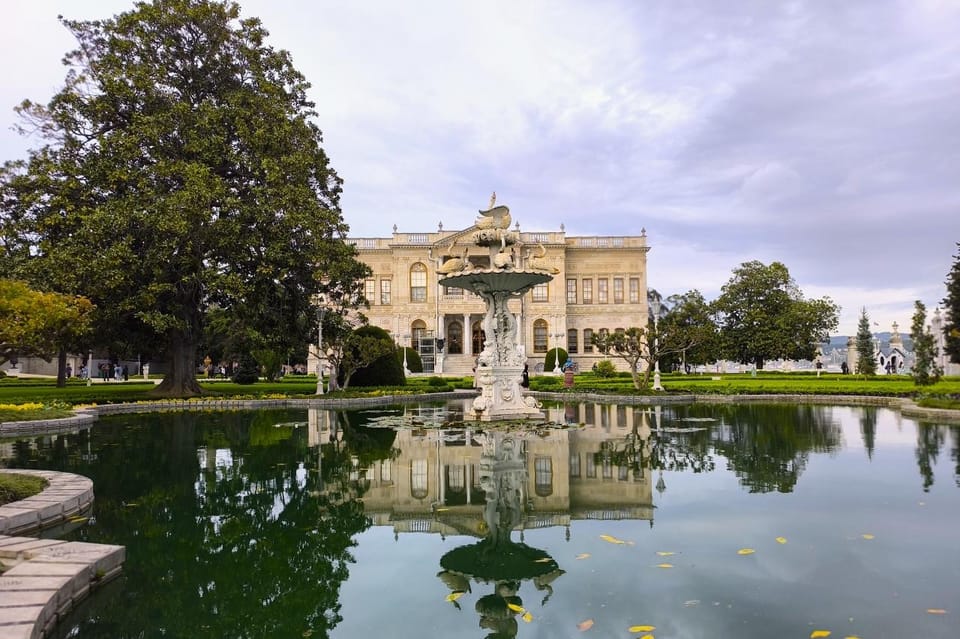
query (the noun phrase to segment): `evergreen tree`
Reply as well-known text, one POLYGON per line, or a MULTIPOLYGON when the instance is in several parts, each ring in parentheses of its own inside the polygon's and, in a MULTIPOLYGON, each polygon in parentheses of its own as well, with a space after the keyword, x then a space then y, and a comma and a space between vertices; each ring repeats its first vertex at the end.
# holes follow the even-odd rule
POLYGON ((857 359, 855 373, 862 375, 876 375, 876 363, 873 339, 870 328, 870 322, 865 308, 862 308, 858 328, 856 340, 857 359))
POLYGON ((947 312, 946 320, 944 324, 945 342, 945 353, 950 356, 951 362, 960 363, 960 249, 954 258, 954 263, 945 283, 947 287, 947 296, 942 300, 947 312))
POLYGON ((934 337, 926 327, 926 309, 923 303, 918 300, 915 303, 915 312, 912 319, 911 334, 915 356, 915 361, 912 372, 915 384, 921 386, 937 383, 942 372, 936 364, 936 347, 934 337))

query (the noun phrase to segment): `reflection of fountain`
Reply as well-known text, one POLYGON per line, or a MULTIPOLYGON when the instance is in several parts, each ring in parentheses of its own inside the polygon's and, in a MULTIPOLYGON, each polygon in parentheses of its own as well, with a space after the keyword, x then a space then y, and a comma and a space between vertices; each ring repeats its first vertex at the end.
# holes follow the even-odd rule
POLYGON ((493 585, 493 592, 479 598, 474 607, 480 615, 480 626, 493 632, 486 637, 515 637, 518 629, 517 615, 529 622, 531 617, 518 594, 523 581, 530 580, 536 589, 546 593, 540 605, 545 604, 553 593, 552 582, 564 573, 553 558, 544 551, 511 540, 511 531, 521 523, 525 507, 523 495, 528 476, 524 441, 519 433, 489 432, 476 436, 483 442, 479 468, 480 484, 486 495, 484 514, 486 537, 477 543, 456 548, 445 554, 439 562, 444 570, 437 574, 452 591, 448 599, 458 606, 456 599, 471 590, 470 581, 493 585))
POLYGON ((481 297, 487 306, 483 325, 485 336, 484 347, 477 360, 476 375, 481 394, 474 402, 468 418, 484 421, 489 421, 528 417, 539 418, 543 416, 534 398, 524 398, 521 392, 520 382, 525 359, 517 348, 518 323, 509 308, 509 300, 522 295, 535 286, 550 281, 555 270, 544 260, 545 250, 542 246, 539 256, 531 259, 526 269, 520 267, 514 246, 519 243, 519 233, 508 230, 511 219, 508 206, 495 206, 495 195, 488 210, 480 211, 481 216, 476 223, 476 229, 470 237, 473 244, 489 249, 489 268, 475 268, 467 258, 467 251, 446 260, 438 270, 441 285, 469 290, 481 297))

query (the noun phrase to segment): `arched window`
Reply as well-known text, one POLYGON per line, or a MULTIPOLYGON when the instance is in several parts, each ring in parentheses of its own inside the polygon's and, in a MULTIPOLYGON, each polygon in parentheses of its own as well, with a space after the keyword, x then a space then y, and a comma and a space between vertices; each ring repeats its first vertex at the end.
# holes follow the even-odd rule
POLYGON ((427 268, 423 263, 417 262, 410 267, 410 298, 411 302, 427 302, 427 268))
POLYGON ((583 330, 583 347, 584 353, 591 353, 594 351, 592 339, 593 337, 593 330, 588 328, 583 330))
POLYGON ((571 328, 567 330, 567 352, 573 354, 578 352, 578 332, 576 328, 571 328))
POLYGON ((541 353, 547 352, 548 348, 548 325, 546 321, 542 319, 539 319, 534 322, 533 326, 534 352, 541 353))
POLYGON ((417 459, 411 461, 411 496, 416 499, 423 499, 427 497, 428 493, 428 484, 427 459, 417 459))
POLYGON ((412 323, 411 328, 412 343, 411 345, 413 349, 419 352, 420 350, 420 341, 426 331, 426 325, 424 321, 420 320, 417 320, 412 323))
POLYGON ((473 345, 472 353, 477 354, 481 353, 484 347, 485 338, 485 331, 483 330, 481 321, 475 321, 472 326, 472 347, 473 345))
POLYGON ((448 354, 462 354, 463 350, 463 325, 458 321, 454 321, 447 325, 446 348, 448 354))

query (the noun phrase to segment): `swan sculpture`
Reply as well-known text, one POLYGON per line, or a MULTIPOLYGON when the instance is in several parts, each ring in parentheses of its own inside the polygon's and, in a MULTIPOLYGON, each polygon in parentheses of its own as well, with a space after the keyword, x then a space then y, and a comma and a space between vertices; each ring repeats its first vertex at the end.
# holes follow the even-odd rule
MULTIPOLYGON (((438 268, 437 272, 441 274, 447 274, 456 273, 465 270, 469 265, 469 261, 467 258, 469 247, 465 246, 460 257, 450 257, 438 268)), ((456 243, 455 240, 450 247, 451 253, 456 243)))
POLYGON ((561 271, 549 263, 545 258, 546 254, 546 250, 542 243, 538 243, 539 248, 537 254, 529 258, 527 262, 527 266, 529 270, 553 274, 557 274, 561 271))

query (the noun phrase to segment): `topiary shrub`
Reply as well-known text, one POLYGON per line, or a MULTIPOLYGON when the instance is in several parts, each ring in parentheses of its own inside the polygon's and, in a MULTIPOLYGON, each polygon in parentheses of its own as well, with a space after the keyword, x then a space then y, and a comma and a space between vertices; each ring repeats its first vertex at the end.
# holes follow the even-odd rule
POLYGON ((245 353, 241 355, 238 368, 232 379, 234 383, 246 385, 256 383, 259 378, 259 365, 251 353, 245 353))
POLYGON ((608 378, 616 375, 616 366, 609 360, 602 360, 597 362, 594 371, 593 371, 597 377, 608 378))
POLYGON ((397 349, 397 357, 402 370, 404 355, 404 351, 406 351, 407 365, 408 370, 412 373, 423 373, 423 367, 422 360, 418 352, 410 347, 405 347, 397 349))
POLYGON ((444 378, 436 376, 428 378, 428 386, 434 387, 447 386, 447 382, 444 378))
MULTIPOLYGON (((403 386, 407 383, 402 364, 402 359, 398 362, 395 350, 379 358, 367 366, 356 370, 350 378, 350 387, 393 386, 403 386)), ((393 343, 390 333, 381 328, 370 324, 356 329, 355 333, 359 336, 375 337, 393 343)))
POLYGON ((565 363, 568 357, 568 353, 562 348, 555 348, 549 350, 546 354, 544 362, 544 372, 549 372, 553 371, 557 362, 561 366, 565 363))

